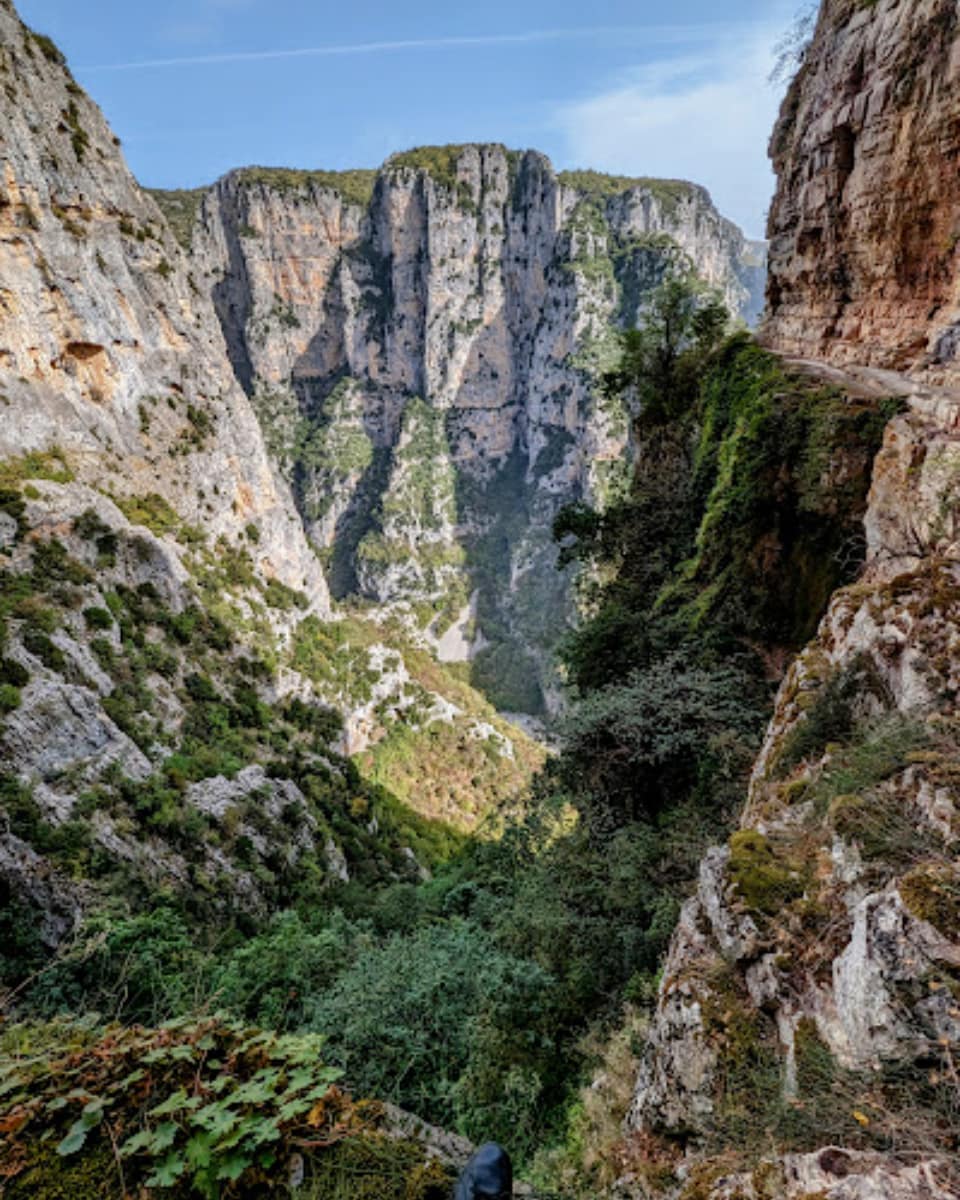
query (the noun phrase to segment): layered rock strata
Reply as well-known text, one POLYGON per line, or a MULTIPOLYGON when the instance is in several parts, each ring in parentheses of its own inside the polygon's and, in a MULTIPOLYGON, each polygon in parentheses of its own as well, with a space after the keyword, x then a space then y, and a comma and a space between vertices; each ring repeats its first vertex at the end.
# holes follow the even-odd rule
POLYGON ((784 354, 822 360, 807 368, 853 395, 901 396, 907 409, 890 423, 875 465, 865 525, 868 559, 859 581, 835 593, 816 637, 791 667, 781 687, 738 833, 706 856, 671 949, 629 1122, 636 1147, 671 1147, 676 1194, 691 1197, 943 1198, 956 1195, 960 1040, 960 705, 960 542, 956 519, 960 391, 954 389, 955 258, 958 31, 955 3, 824 0, 812 46, 785 103, 771 148, 781 182, 771 219, 771 268, 765 340, 784 354))
POLYGON ((960 346, 960 194, 955 184, 960 135, 957 117, 960 90, 960 21, 954 0, 831 0, 822 7, 815 35, 785 100, 770 145, 779 183, 769 222, 770 267, 764 336, 772 346, 801 357, 957 375, 960 346))

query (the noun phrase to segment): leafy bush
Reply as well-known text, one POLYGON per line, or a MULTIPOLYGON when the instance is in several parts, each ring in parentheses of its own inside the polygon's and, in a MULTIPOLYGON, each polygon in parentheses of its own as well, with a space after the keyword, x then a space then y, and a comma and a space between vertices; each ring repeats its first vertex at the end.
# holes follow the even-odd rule
POLYGON ((749 909, 770 916, 776 915, 785 905, 803 894, 804 885, 797 870, 779 858, 767 839, 756 830, 742 830, 734 834, 730 841, 729 875, 739 897, 749 909))
POLYGON ((467 1084, 458 1084, 465 1072, 494 1072, 501 1085, 524 1058, 523 1044, 536 1035, 550 1009, 552 980, 532 963, 507 956, 485 932, 460 920, 447 926, 427 927, 408 935, 398 935, 363 954, 329 988, 315 994, 305 1008, 309 1027, 326 1034, 327 1054, 364 1092, 397 1102, 440 1124, 470 1123, 476 1098, 467 1084), (512 1052, 501 1047, 497 1061, 479 1062, 476 1056, 484 1054, 482 1031, 491 1022, 502 1036, 512 1031, 516 1042, 512 1052), (508 1012, 513 1025, 497 1016, 508 1012))
POLYGON ((114 624, 114 619, 109 610, 99 607, 89 607, 84 610, 83 615, 87 624, 91 629, 100 630, 104 630, 112 628, 114 624))
POLYGON ((0 1113, 7 1182, 13 1179, 13 1195, 32 1194, 29 1149, 33 1142, 51 1141, 62 1160, 93 1152, 101 1145, 116 1147, 121 1179, 153 1190, 179 1186, 215 1200, 229 1181, 244 1179, 248 1186, 264 1185, 276 1174, 288 1176, 297 1141, 308 1139, 320 1147, 361 1133, 368 1127, 350 1100, 332 1086, 339 1073, 320 1061, 320 1040, 311 1036, 284 1037, 211 1019, 175 1022, 155 1031, 136 1027, 98 1032, 85 1025, 16 1026, 4 1032, 0 1062, 5 1093, 0 1113), (15 1180, 23 1173, 23 1188, 15 1180))
POLYGON ((565 749, 563 761, 570 784, 581 793, 592 820, 617 825, 643 816, 652 817, 691 791, 707 767, 719 778, 741 778, 758 745, 758 733, 763 711, 761 696, 743 671, 734 667, 690 668, 679 655, 665 658, 631 674, 624 684, 611 685, 584 698, 564 723, 565 749))
POLYGON ((850 663, 832 673, 817 693, 814 703, 788 734, 776 759, 775 770, 778 775, 784 776, 801 762, 819 758, 829 743, 846 741, 854 732, 865 696, 883 687, 869 658, 859 656, 850 663))
POLYGON ((62 651, 51 640, 46 634, 35 628, 28 628, 23 633, 22 640, 25 649, 31 654, 39 658, 43 665, 56 672, 61 673, 66 669, 66 659, 62 651))
POLYGON ((182 915, 173 908, 159 904, 149 912, 125 918, 104 915, 90 919, 77 946, 47 969, 30 991, 31 1008, 45 1016, 94 1011, 109 1019, 155 1023, 183 1013, 204 1002, 212 994, 208 980, 208 966, 195 935, 182 915))
POLYGON ((326 926, 313 931, 296 912, 285 912, 277 915, 260 934, 231 953, 212 975, 211 986, 223 1007, 240 1016, 268 1028, 292 1031, 303 1027, 309 1010, 372 939, 363 926, 355 927, 336 914, 326 926))

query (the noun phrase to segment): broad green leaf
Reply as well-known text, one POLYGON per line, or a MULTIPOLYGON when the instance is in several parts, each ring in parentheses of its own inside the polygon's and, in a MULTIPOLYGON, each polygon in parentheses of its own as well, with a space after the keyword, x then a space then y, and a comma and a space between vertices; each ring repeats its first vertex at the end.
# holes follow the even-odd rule
POLYGON ((172 1146, 179 1132, 179 1126, 173 1122, 165 1122, 158 1126, 153 1132, 151 1147, 152 1153, 158 1153, 172 1146))
POLYGON ((267 1118, 255 1115, 247 1118, 245 1122, 244 1137, 254 1145, 260 1145, 266 1142, 277 1140, 280 1136, 279 1123, 278 1118, 267 1118))
POLYGON ((216 1178, 235 1182, 252 1162, 247 1156, 240 1154, 235 1154, 227 1157, 219 1166, 216 1173, 216 1178))
POLYGON ((187 1097, 183 1088, 179 1088, 160 1104, 149 1111, 151 1115, 158 1116, 172 1115, 178 1112, 191 1111, 199 1106, 202 1102, 201 1097, 187 1097))
POLYGON ((208 1105, 196 1112, 191 1119, 192 1124, 204 1128, 214 1137, 218 1139, 233 1129, 240 1118, 240 1114, 230 1109, 225 1101, 208 1105))
POLYGON ((157 1164, 152 1174, 146 1181, 146 1187, 172 1187, 186 1170, 187 1163, 181 1154, 171 1153, 161 1162, 157 1164))
POLYGON ((57 1154, 62 1157, 67 1157, 79 1151, 85 1143, 89 1127, 79 1120, 71 1128, 66 1136, 59 1144, 56 1149, 57 1154))
POLYGON ((219 1140, 217 1149, 221 1151, 233 1148, 249 1138, 252 1140, 263 1118, 255 1115, 244 1117, 237 1125, 234 1130, 219 1140))
POLYGON ((212 1148, 210 1136, 204 1131, 193 1136, 186 1145, 186 1155, 191 1166, 197 1169, 207 1168, 212 1160, 212 1148))
POLYGON ((290 1073, 288 1077, 284 1095, 291 1095, 308 1087, 315 1082, 315 1072, 308 1068, 300 1067, 290 1073))
POLYGON ((140 1132, 125 1141, 120 1147, 119 1151, 121 1156, 128 1157, 134 1154, 144 1151, 152 1145, 154 1132, 151 1128, 140 1132))
POLYGON ((180 1088, 175 1091, 164 1101, 150 1110, 151 1114, 156 1116, 169 1115, 181 1110, 185 1105, 188 1098, 184 1089, 180 1088))
POLYGON ((284 1122, 291 1120, 300 1113, 307 1111, 313 1106, 314 1100, 308 1096, 292 1099, 281 1105, 277 1110, 279 1119, 284 1122))

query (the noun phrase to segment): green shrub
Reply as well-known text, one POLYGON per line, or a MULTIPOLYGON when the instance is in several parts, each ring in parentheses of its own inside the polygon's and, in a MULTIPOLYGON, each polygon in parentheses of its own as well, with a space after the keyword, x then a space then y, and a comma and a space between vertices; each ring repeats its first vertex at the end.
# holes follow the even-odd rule
POLYGON ((328 925, 315 931, 309 928, 297 913, 285 912, 276 915, 261 933, 232 952, 214 971, 211 983, 223 1007, 243 1018, 270 1028, 293 1030, 303 1027, 307 1011, 370 942, 369 932, 362 926, 354 926, 336 915, 328 925))
POLYGON ((167 501, 155 492, 142 496, 114 498, 116 504, 132 524, 146 527, 157 536, 174 534, 180 529, 181 521, 178 515, 167 501))
POLYGON ((647 669, 633 672, 624 683, 611 685, 582 699, 563 724, 566 745, 561 764, 568 765, 571 788, 583 789, 583 803, 592 820, 614 825, 656 814, 689 793, 708 769, 721 778, 737 777, 746 770, 756 748, 762 717, 761 698, 748 676, 736 667, 719 667, 708 670, 689 667, 678 654, 652 664, 647 669))
POLYGON ((63 653, 50 639, 45 633, 38 629, 30 628, 23 631, 22 639, 24 647, 29 653, 40 659, 44 666, 58 673, 63 673, 67 666, 66 659, 63 653))
POLYGON ((739 897, 750 910, 769 916, 775 916, 786 904, 804 895, 804 881, 794 866, 778 857, 768 840, 756 830, 745 830, 735 833, 730 840, 729 875, 739 897))
POLYGON ((94 578, 93 573, 81 563, 71 557, 61 542, 56 539, 35 542, 33 553, 32 572, 38 588, 48 588, 51 582, 69 583, 78 586, 92 582, 94 578))
POLYGON ((359 169, 340 171, 312 171, 277 168, 251 167, 241 171, 241 179, 246 183, 262 185, 284 192, 305 192, 310 188, 327 189, 337 192, 350 204, 366 207, 372 198, 378 171, 359 169))
POLYGON ((26 480, 33 479, 47 480, 58 483, 70 483, 76 478, 64 452, 55 447, 45 451, 31 451, 21 457, 0 462, 0 485, 5 489, 16 488, 26 480))
POLYGON ((0 715, 5 715, 17 709, 21 703, 21 692, 19 688, 12 684, 8 683, 0 683, 0 715))
POLYGON ((776 759, 774 771, 781 778, 802 762, 817 759, 823 754, 828 744, 844 742, 851 737, 857 722, 858 704, 862 706, 863 697, 881 687, 875 669, 869 659, 859 655, 854 661, 830 675, 817 693, 814 703, 788 734, 776 759))
POLYGON ((114 619, 109 610, 99 607, 87 607, 82 613, 87 624, 91 629, 104 630, 112 628, 114 624, 114 619))
POLYGON ((75 948, 52 965, 37 982, 30 994, 32 1008, 46 1016, 95 1011, 110 1019, 147 1023, 168 1020, 209 996, 208 965, 193 932, 177 910, 159 905, 149 912, 129 918, 102 916, 89 919, 75 948))
POLYGON ((285 611, 289 611, 295 608, 306 609, 309 605, 308 597, 303 593, 289 587, 276 579, 270 579, 263 589, 264 598, 268 606, 285 611))
POLYGON ((55 43, 49 36, 28 30, 27 35, 29 42, 37 48, 48 62, 58 66, 65 66, 66 59, 55 43))
POLYGON ((0 658, 0 683, 19 688, 25 687, 29 683, 30 677, 29 671, 17 661, 5 658, 0 658))
POLYGON ((535 1035, 550 1008, 553 981, 532 963, 513 959, 498 948, 487 933, 456 920, 448 926, 427 927, 408 936, 398 935, 361 956, 328 987, 314 993, 305 1009, 310 1027, 326 1035, 326 1056, 343 1068, 362 1091, 406 1105, 427 1119, 447 1124, 465 1123, 473 1134, 479 1133, 480 1113, 486 1122, 486 1137, 505 1136, 511 1131, 487 1119, 496 1110, 490 1103, 524 1061, 523 1043, 535 1035), (484 1078, 484 1088, 470 1089, 460 1080, 471 1071, 484 1078), (499 1041, 496 1061, 491 1060, 495 1041, 499 1041))

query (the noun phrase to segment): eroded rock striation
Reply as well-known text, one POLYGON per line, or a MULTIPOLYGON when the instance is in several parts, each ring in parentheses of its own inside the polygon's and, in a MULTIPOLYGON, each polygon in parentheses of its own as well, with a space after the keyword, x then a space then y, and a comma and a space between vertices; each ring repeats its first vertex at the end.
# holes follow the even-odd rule
POLYGON ((588 172, 557 174, 542 154, 511 152, 496 144, 428 148, 394 156, 379 172, 328 173, 254 169, 232 172, 205 195, 158 197, 191 242, 202 288, 214 298, 236 373, 253 400, 275 456, 291 481, 310 536, 328 558, 333 592, 405 607, 438 640, 474 599, 475 614, 464 652, 479 657, 474 669, 505 708, 538 710, 554 685, 548 653, 569 609, 568 581, 555 576, 549 526, 560 506, 578 499, 601 501, 626 480, 627 413, 599 393, 597 376, 616 359, 616 329, 635 321, 645 293, 659 282, 671 260, 682 253, 740 316, 756 318, 763 279, 763 252, 717 213, 704 189, 677 181, 617 179, 588 172))
POLYGON ((960 202, 955 179, 960 140, 957 117, 960 82, 960 21, 954 0, 833 0, 823 5, 813 42, 787 95, 771 140, 771 155, 780 180, 769 223, 770 267, 765 335, 772 346, 801 357, 912 370, 925 367, 949 374, 957 373, 960 202))
POLYGON ((429 731, 439 771, 410 797, 424 815, 468 827, 482 814, 481 778, 525 779, 538 754, 469 688, 373 625, 338 621, 315 547, 234 368, 216 305, 154 200, 137 186, 102 115, 75 82, 54 43, 23 26, 9 0, 0 4, 0 899, 50 946, 69 936, 105 874, 122 869, 151 889, 171 887, 214 907, 264 913, 293 877, 343 881, 359 858, 399 878, 421 874, 402 800, 359 799, 360 776, 340 755, 367 751, 372 761, 392 733, 406 744, 429 731), (349 800, 357 812, 340 819, 349 800), (445 766, 457 754, 459 773, 445 766))
POLYGON ((72 469, 83 480, 110 486, 127 495, 157 494, 169 502, 184 522, 202 524, 213 536, 239 537, 253 523, 261 534, 253 555, 264 575, 308 592, 318 611, 330 611, 322 571, 307 543, 287 488, 270 463, 252 406, 234 379, 213 305, 200 292, 157 206, 136 184, 100 111, 73 81, 55 46, 25 30, 7 0, 0 7, 0 43, 2 47, 0 242, 0 344, 4 420, 0 424, 0 457, 16 456, 55 445, 71 456, 72 469))

